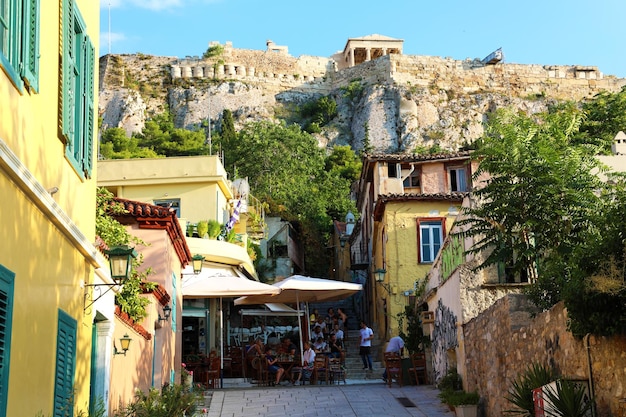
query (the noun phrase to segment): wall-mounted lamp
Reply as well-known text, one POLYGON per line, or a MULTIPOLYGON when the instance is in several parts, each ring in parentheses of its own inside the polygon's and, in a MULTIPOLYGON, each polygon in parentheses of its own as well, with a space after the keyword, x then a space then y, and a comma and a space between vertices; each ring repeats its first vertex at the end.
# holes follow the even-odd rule
POLYGON ((125 334, 120 340, 121 349, 119 352, 114 342, 114 355, 122 354, 126 357, 126 352, 128 351, 130 343, 133 340, 127 335, 129 334, 125 334))
MULTIPOLYGON (((98 297, 94 299, 87 305, 83 308, 86 310, 115 286, 122 285, 129 277, 132 270, 132 259, 136 259, 138 255, 134 248, 126 245, 121 245, 119 246, 114 246, 109 249, 104 251, 109 257, 109 262, 111 277, 114 283, 92 284, 86 284, 85 287, 95 287, 108 286, 109 290, 100 293, 98 297)), ((90 293, 85 290, 84 299, 85 304, 92 297, 90 293)))
POLYGON ((344 248, 346 245, 348 238, 347 236, 344 236, 340 237, 340 244, 341 248, 344 248))
POLYGON ((203 262, 205 258, 201 255, 197 254, 192 257, 192 262, 193 270, 194 274, 199 274, 202 270, 203 262))
POLYGON ((163 308, 163 316, 162 318, 160 314, 158 317, 158 321, 168 320, 170 318, 171 312, 171 308, 169 305, 165 305, 163 308))
POLYGON ((380 284, 388 293, 389 294, 391 294, 390 288, 389 284, 384 283, 385 276, 387 271, 382 268, 380 268, 374 271, 375 275, 376 282, 380 284))

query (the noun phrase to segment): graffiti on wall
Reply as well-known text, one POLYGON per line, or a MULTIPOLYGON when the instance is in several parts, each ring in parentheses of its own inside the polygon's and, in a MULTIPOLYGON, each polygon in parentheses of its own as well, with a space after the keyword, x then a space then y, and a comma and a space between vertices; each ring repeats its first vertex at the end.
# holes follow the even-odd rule
POLYGON ((461 265, 464 261, 464 252, 463 241, 458 235, 451 235, 448 244, 443 249, 441 255, 441 281, 445 282, 459 265, 461 265))
POLYGON ((443 304, 442 300, 439 298, 435 315, 434 328, 431 336, 433 353, 433 362, 435 381, 439 381, 446 374, 449 364, 448 350, 458 348, 457 329, 457 318, 449 308, 443 304))

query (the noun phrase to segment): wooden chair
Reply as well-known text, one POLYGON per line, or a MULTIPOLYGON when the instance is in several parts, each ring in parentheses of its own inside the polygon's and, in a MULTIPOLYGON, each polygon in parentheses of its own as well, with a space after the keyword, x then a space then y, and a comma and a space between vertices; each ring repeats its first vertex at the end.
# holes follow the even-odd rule
POLYGON ((413 353, 411 356, 411 360, 412 366, 408 369, 409 377, 411 380, 415 379, 416 386, 420 384, 420 377, 424 384, 428 384, 428 380, 425 355, 424 353, 413 353))
POLYGON ((388 386, 391 387, 393 379, 402 387, 403 383, 402 366, 401 360, 400 356, 394 354, 390 354, 386 353, 385 355, 386 377, 388 386))
POLYGON ((214 356, 209 358, 209 366, 205 378, 205 384, 207 388, 215 389, 220 387, 221 371, 221 358, 217 356, 214 356))
POLYGON ((256 371, 257 377, 257 382, 259 386, 269 386, 269 374, 267 360, 264 356, 257 356, 252 359, 252 368, 256 371))
POLYGON ((330 379, 331 383, 337 381, 338 385, 341 380, 346 384, 346 370, 342 366, 341 359, 337 358, 329 358, 328 369, 329 367, 330 379))
POLYGON ((323 380, 327 385, 329 380, 328 363, 328 356, 321 354, 315 357, 312 377, 312 381, 315 381, 315 384, 319 384, 323 380))

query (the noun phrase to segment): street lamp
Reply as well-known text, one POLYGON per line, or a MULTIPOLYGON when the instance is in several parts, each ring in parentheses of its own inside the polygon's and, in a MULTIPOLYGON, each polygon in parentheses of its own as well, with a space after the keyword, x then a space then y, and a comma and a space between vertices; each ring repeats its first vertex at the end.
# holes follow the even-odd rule
POLYGON ((122 285, 130 276, 132 269, 132 259, 136 259, 138 255, 134 248, 126 245, 121 245, 117 246, 114 246, 107 250, 104 250, 105 254, 109 256, 109 264, 111 276, 113 283, 90 284, 86 284, 85 287, 98 287, 99 297, 92 299, 91 293, 85 290, 84 299, 84 305, 87 301, 92 300, 89 304, 84 307, 84 312, 86 310, 115 286, 122 285), (99 288, 99 287, 106 286, 110 288, 103 293, 99 288))
POLYGON ((192 257, 192 262, 193 270, 194 274, 199 274, 202 270, 203 262, 205 258, 201 255, 197 254, 192 257))
POLYGON ((375 275, 376 282, 380 284, 388 293, 389 294, 391 294, 390 288, 389 284, 384 283, 385 277, 387 271, 383 268, 380 268, 374 271, 375 275))
POLYGON ((127 335, 129 334, 125 334, 121 339, 120 337, 120 343, 121 349, 119 352, 116 347, 114 343, 114 355, 122 354, 126 357, 126 352, 128 351, 130 343, 133 340, 127 335))
POLYGON ((126 245, 122 245, 120 246, 115 246, 105 252, 109 257, 109 261, 111 273, 111 278, 115 281, 122 281, 128 279, 132 268, 132 263, 131 258, 136 259, 138 255, 134 248, 126 245))
POLYGON ((163 317, 159 316, 161 315, 159 313, 158 320, 159 322, 164 320, 168 320, 170 318, 171 312, 171 308, 169 305, 165 305, 163 308, 163 317))

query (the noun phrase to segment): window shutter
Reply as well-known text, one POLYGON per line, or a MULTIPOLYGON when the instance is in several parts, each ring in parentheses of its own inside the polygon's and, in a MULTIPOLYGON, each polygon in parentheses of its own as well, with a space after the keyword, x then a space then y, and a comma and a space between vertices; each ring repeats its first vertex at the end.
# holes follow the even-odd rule
POLYGON ((88 36, 85 36, 85 53, 84 57, 85 61, 84 70, 85 70, 84 77, 84 116, 85 116, 83 133, 84 135, 83 141, 82 158, 81 164, 86 177, 91 177, 93 161, 93 151, 94 119, 94 89, 95 49, 88 36))
POLYGON ((76 80, 75 63, 75 51, 73 50, 75 33, 74 26, 74 7, 73 0, 63 0, 63 17, 62 46, 63 46, 62 59, 62 131, 68 140, 66 149, 69 156, 73 156, 73 145, 72 140, 74 133, 74 120, 76 97, 75 86, 76 80))
POLYGON ((68 415, 73 416, 73 403, 72 405, 76 354, 76 321, 65 312, 59 310, 57 342, 55 380, 54 393, 54 417, 64 417, 68 415))
POLYGON ((39 67, 39 33, 40 23, 39 14, 40 16, 39 0, 24 0, 23 7, 24 22, 22 44, 22 62, 21 75, 32 90, 37 92, 39 87, 38 83, 39 67))
POLYGON ((0 267, 0 416, 6 416, 6 407, 8 399, 8 384, 11 341, 12 318, 13 302, 13 290, 14 274, 1 266, 0 267))

